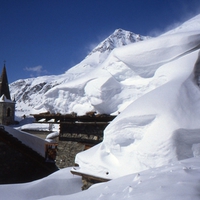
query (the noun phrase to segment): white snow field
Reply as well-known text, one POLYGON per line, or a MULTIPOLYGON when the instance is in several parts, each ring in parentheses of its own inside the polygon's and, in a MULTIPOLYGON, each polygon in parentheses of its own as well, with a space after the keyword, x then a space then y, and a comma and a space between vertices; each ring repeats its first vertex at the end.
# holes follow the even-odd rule
POLYGON ((18 200, 34 200, 38 199, 53 200, 80 200, 84 199, 91 200, 116 200, 120 199, 153 200, 200 200, 199 190, 200 192, 200 157, 197 158, 191 158, 183 161, 177 162, 158 168, 151 169, 142 172, 121 177, 106 183, 95 185, 85 191, 81 192, 82 181, 80 177, 74 176, 70 173, 70 168, 62 169, 47 177, 39 180, 28 183, 7 185, 0 185, 0 189, 1 199, 5 200, 9 200, 13 199, 18 200))
POLYGON ((61 85, 54 87, 46 93, 44 98, 46 103, 41 104, 48 110, 56 112, 64 112, 72 111, 82 114, 89 110, 95 110, 101 113, 115 114, 121 112, 110 124, 104 132, 104 138, 103 142, 86 151, 77 154, 75 161, 80 166, 76 170, 83 173, 87 173, 96 176, 115 179, 106 183, 96 185, 84 192, 80 192, 81 178, 70 175, 69 169, 63 169, 43 179, 29 183, 13 185, 0 185, 0 192, 2 199, 69 199, 73 200, 90 199, 101 199, 105 200, 112 199, 161 200, 159 199, 194 200, 200 199, 200 114, 200 90, 199 86, 200 64, 199 56, 200 40, 200 14, 177 28, 155 38, 117 48, 113 50, 103 62, 87 73, 61 85))

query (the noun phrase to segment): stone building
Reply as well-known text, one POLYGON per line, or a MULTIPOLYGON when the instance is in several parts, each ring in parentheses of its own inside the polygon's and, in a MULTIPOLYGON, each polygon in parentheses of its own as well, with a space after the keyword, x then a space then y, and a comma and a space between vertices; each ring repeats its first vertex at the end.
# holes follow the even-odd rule
POLYGON ((14 124, 15 120, 15 101, 12 101, 10 95, 8 80, 7 75, 5 64, 4 65, 1 76, 0 81, 0 124, 7 125, 14 124))

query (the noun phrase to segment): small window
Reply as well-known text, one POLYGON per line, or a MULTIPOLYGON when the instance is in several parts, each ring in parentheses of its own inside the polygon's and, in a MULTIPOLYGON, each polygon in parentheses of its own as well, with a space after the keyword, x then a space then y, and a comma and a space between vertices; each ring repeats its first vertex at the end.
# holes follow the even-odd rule
POLYGON ((9 107, 7 110, 7 115, 5 116, 10 117, 11 113, 11 109, 9 107))

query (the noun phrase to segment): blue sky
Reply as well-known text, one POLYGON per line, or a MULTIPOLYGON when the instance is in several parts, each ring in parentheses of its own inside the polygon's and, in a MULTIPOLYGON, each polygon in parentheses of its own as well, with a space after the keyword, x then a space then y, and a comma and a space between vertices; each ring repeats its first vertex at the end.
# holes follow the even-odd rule
POLYGON ((115 29, 120 28, 134 32, 143 35, 149 35, 153 36, 163 32, 192 17, 200 12, 200 0, 0 0, 0 63, 3 67, 4 60, 6 60, 8 79, 10 83, 16 80, 44 75, 55 75, 64 73, 69 68, 80 62, 89 52, 92 48, 112 33, 115 29))

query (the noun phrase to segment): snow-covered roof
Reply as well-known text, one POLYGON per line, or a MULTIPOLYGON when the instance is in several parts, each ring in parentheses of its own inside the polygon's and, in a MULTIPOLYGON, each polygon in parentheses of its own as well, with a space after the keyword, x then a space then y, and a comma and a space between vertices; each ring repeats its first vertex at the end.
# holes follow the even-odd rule
POLYGON ((7 99, 5 95, 3 94, 0 98, 0 102, 4 102, 15 103, 15 102, 8 99, 7 99))

